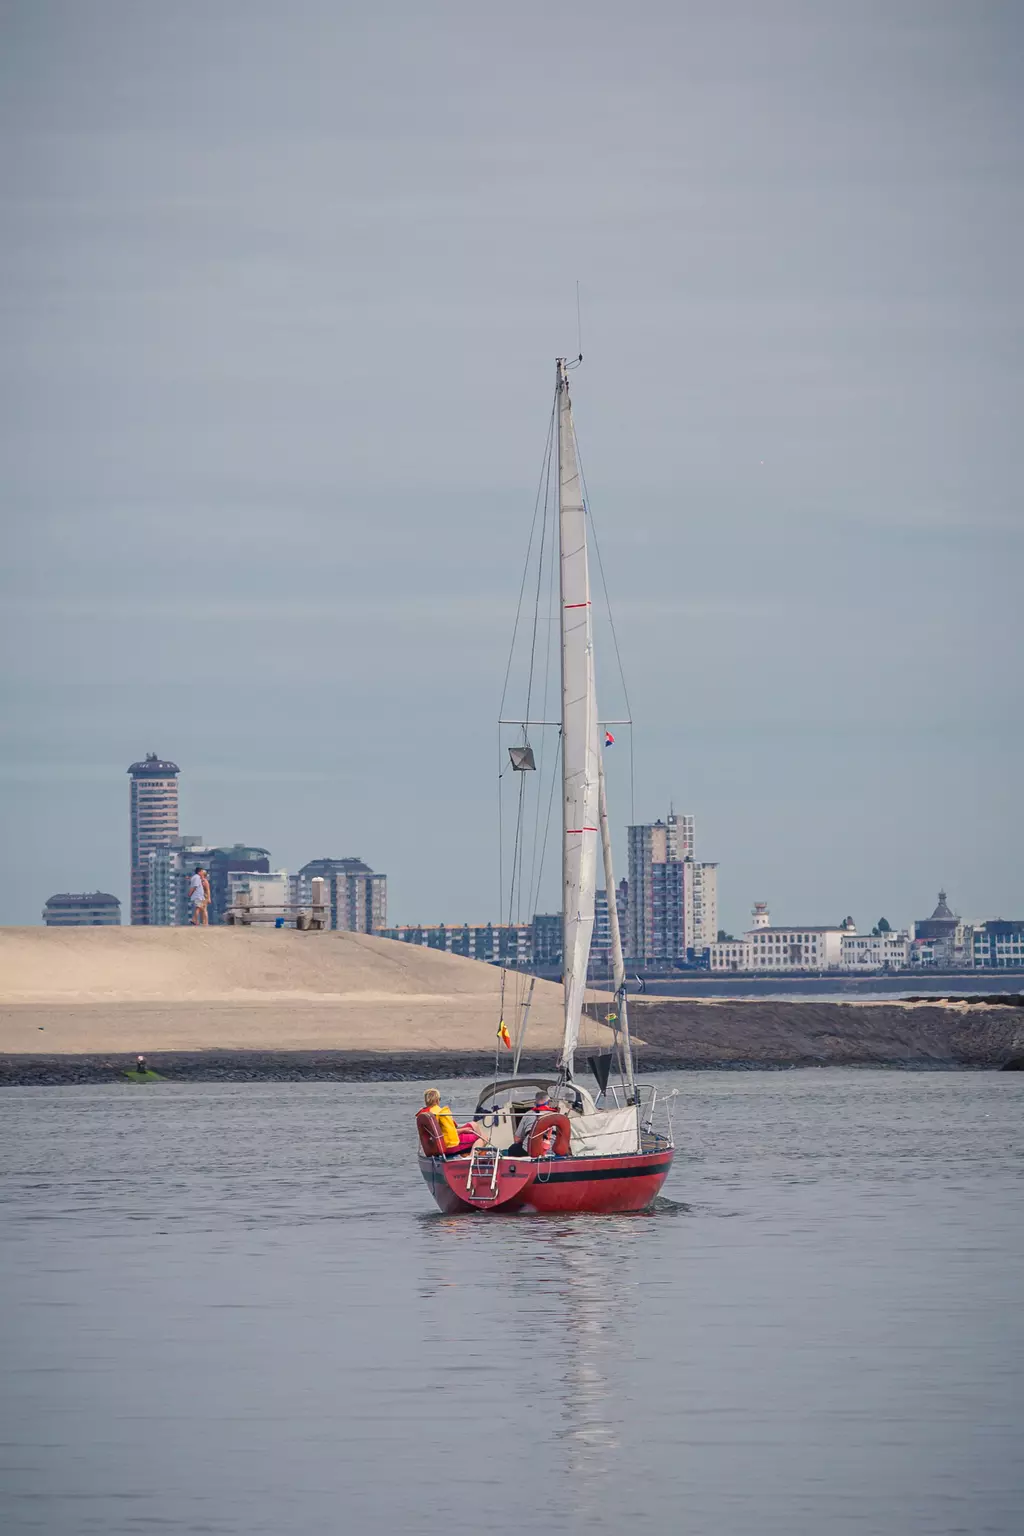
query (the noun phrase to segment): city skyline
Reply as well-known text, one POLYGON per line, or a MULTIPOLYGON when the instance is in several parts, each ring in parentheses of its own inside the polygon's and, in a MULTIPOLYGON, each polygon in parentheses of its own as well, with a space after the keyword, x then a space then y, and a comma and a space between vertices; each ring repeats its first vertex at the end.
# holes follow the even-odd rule
MULTIPOLYGON (((228 904, 229 871, 263 871, 262 877, 286 874, 296 883, 295 900, 314 875, 327 877, 332 926, 365 932, 430 927, 437 919, 388 918, 387 876, 353 855, 315 856, 295 871, 277 862, 266 847, 241 844, 206 844, 198 835, 181 833, 179 826, 180 765, 151 751, 129 766, 129 901, 126 905, 127 921, 133 925, 177 926, 188 919, 187 876, 197 862, 213 868, 213 921, 220 920, 228 904)), ((697 860, 696 815, 676 812, 672 804, 665 818, 626 827, 627 877, 620 880, 620 922, 625 953, 634 959, 685 960, 705 950, 724 934, 731 944, 740 942, 718 923, 718 861, 697 860)), ((594 939, 594 955, 607 945, 606 891, 600 889, 594 939)), ((765 922, 769 901, 757 897, 751 910, 756 927, 765 922)), ((1007 917, 1006 913, 956 914, 957 918, 980 923, 1007 917)), ((88 893, 53 893, 46 904, 65 897, 80 904, 88 893)), ((450 929, 482 926, 474 921, 440 919, 450 929)), ((504 920, 494 916, 484 919, 484 927, 503 928, 504 920)), ((539 907, 524 926, 551 917, 539 907)), ((826 927, 837 929, 852 917, 831 917, 826 927)), ((896 930, 913 929, 918 919, 896 922, 896 930)), ((947 894, 939 890, 939 908, 931 917, 939 919, 947 894)), ((799 927, 814 927, 806 913, 799 927)))
MULTIPOLYGON (((264 844, 290 869, 318 850, 367 849, 391 877, 394 919, 498 911, 493 725, 546 432, 553 356, 576 350, 579 278, 584 362, 572 384, 582 455, 630 693, 636 786, 629 789, 629 731, 618 728, 607 768, 618 871, 626 868, 622 828, 674 799, 692 809, 723 872, 721 925, 737 932, 755 896, 796 919, 884 909, 901 924, 942 884, 973 914, 1021 910, 1019 784, 1024 778, 1019 457, 1022 101, 1016 67, 1024 23, 1013 7, 852 7, 664 5, 588 18, 527 5, 503 16, 442 9, 429 29, 403 1, 354 30, 328 0, 308 0, 306 26, 268 26, 266 6, 239 8, 235 25, 170 24, 158 6, 35 4, 11 8, 0 57, 0 123, 11 152, 0 171, 0 265, 9 302, 0 373, 0 503, 7 557, 0 575, 0 827, 8 860, 0 921, 32 923, 55 890, 125 890, 123 766, 152 745, 191 765, 186 826, 264 844)), ((610 719, 622 716, 604 634, 598 700, 610 719)))

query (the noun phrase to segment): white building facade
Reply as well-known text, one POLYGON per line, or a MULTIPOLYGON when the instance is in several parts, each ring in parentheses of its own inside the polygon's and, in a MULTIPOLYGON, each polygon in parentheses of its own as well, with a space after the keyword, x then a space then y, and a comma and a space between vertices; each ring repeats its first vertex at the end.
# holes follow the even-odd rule
POLYGON ((235 908, 242 904, 258 909, 285 908, 295 903, 297 892, 297 877, 290 877, 285 870, 266 872, 230 872, 227 877, 229 908, 235 908))
POLYGON ((797 972, 815 972, 840 969, 843 937, 849 930, 848 926, 795 925, 791 926, 772 926, 766 903, 758 902, 753 911, 754 926, 746 932, 741 940, 733 939, 713 942, 709 946, 709 967, 714 972, 792 973, 797 972))
POLYGON ((717 884, 717 862, 697 862, 687 858, 683 863, 683 923, 684 951, 700 954, 716 941, 718 929, 717 884))
POLYGON ((709 966, 712 971, 743 973, 751 970, 751 946, 746 938, 739 940, 733 939, 722 941, 717 940, 710 945, 709 966))
POLYGON ((851 971, 895 971, 905 969, 909 963, 910 941, 908 932, 861 935, 843 932, 841 943, 840 969, 851 971))
POLYGON ((746 937, 750 944, 751 966, 752 971, 788 972, 836 970, 840 967, 844 929, 838 926, 797 925, 790 927, 765 927, 749 931, 746 937))

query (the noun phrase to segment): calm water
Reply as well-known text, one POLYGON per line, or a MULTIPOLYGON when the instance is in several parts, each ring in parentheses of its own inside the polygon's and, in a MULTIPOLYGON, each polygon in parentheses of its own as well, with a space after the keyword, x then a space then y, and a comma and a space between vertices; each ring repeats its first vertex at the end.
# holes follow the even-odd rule
POLYGON ((896 1003, 910 997, 933 996, 937 999, 1002 994, 1018 996, 1024 993, 1024 973, 991 971, 959 975, 902 972, 898 975, 789 976, 731 978, 727 976, 684 976, 673 979, 651 979, 646 981, 644 992, 653 997, 724 998, 736 1000, 752 998, 770 998, 774 1001, 825 1001, 837 1003, 852 1001, 888 1001, 896 1003))
MULTIPOLYGON (((4 1368, 0 1429, 0 1529, 13 1533, 388 1533, 681 1532, 698 1536, 911 1536, 1018 1532, 1024 1527, 1022 1361, 1024 1338, 1024 1074, 911 1074, 827 1071, 676 1076, 678 1158, 661 1209, 644 1218, 439 1217, 412 1160, 416 1085, 270 1085, 7 1089, 0 1096, 0 1346, 4 1368)), ((450 1089, 459 1111, 473 1107, 466 1084, 450 1089)))

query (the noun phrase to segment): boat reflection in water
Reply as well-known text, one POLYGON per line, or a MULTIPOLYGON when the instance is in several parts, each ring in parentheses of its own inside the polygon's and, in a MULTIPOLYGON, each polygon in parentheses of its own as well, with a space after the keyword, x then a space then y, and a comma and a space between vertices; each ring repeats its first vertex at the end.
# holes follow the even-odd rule
POLYGON ((478 1461, 488 1443, 501 1447, 503 1456, 522 1461, 522 1471, 507 1470, 520 1498, 542 1503, 550 1495, 553 1516, 565 1504, 581 1527, 607 1513, 606 1486, 621 1462, 624 1426, 631 1404, 623 1379, 636 1347, 629 1328, 646 1270, 648 1243, 658 1219, 680 1208, 661 1200, 652 1213, 627 1216, 526 1217, 501 1222, 442 1215, 421 1218, 418 1224, 422 1259, 421 1297, 435 1307, 425 1346, 443 1353, 457 1344, 462 1370, 453 1374, 452 1387, 463 1401, 453 1411, 467 1441, 467 1455, 485 1480, 488 1472, 478 1461), (467 1354, 479 1363, 479 1377, 465 1378, 467 1354))

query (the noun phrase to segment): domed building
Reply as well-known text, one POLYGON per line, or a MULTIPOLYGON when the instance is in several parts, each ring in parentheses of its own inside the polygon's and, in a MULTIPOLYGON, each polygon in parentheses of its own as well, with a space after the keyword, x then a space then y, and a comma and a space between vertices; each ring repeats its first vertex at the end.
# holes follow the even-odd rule
POLYGON ((915 938, 942 939, 955 935, 959 920, 947 905, 947 894, 942 889, 938 893, 938 903, 930 918, 916 921, 914 925, 915 938))
POLYGON ((911 964, 951 968, 959 964, 972 964, 970 953, 971 935, 961 920, 948 906, 946 892, 940 889, 936 907, 929 918, 915 921, 913 928, 914 939, 911 948, 911 964))

